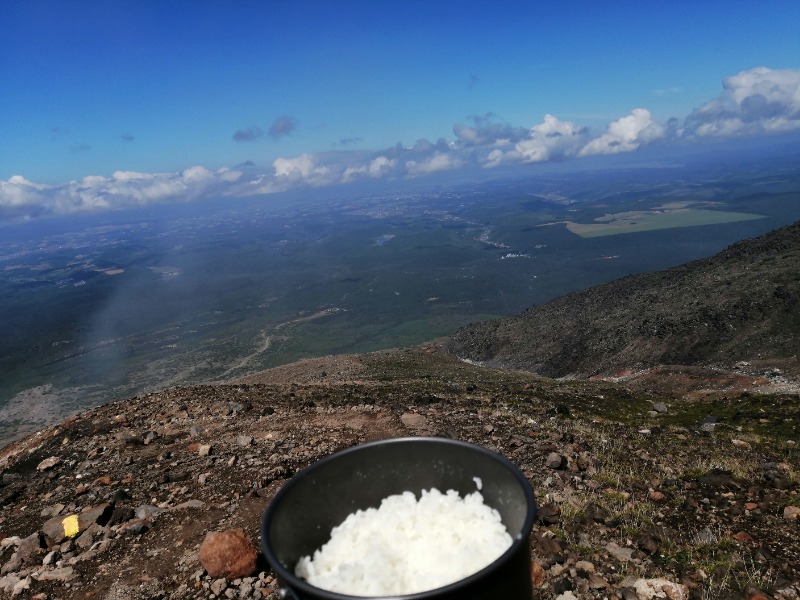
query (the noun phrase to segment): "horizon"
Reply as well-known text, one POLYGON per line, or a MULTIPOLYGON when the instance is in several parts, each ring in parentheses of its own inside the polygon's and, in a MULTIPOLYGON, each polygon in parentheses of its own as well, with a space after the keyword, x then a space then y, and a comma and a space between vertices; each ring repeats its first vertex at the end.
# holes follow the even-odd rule
POLYGON ((0 126, 0 221, 15 223, 37 218, 211 198, 237 198, 366 182, 403 181, 443 174, 492 176, 500 167, 580 160, 595 156, 630 157, 646 149, 708 147, 708 142, 740 144, 772 134, 775 143, 800 132, 800 42, 791 26, 800 20, 800 5, 791 2, 726 4, 708 3, 693 8, 692 21, 661 2, 642 12, 626 1, 601 9, 591 3, 539 10, 517 2, 502 14, 486 3, 426 6, 413 2, 395 6, 388 17, 383 6, 350 2, 334 5, 312 1, 283 6, 250 3, 192 5, 191 12, 179 4, 143 3, 65 5, 50 1, 6 5, 6 22, 15 24, 0 38, 0 69, 13 84, 0 101, 5 118, 0 126), (624 36, 612 34, 620 22, 625 24, 624 36))

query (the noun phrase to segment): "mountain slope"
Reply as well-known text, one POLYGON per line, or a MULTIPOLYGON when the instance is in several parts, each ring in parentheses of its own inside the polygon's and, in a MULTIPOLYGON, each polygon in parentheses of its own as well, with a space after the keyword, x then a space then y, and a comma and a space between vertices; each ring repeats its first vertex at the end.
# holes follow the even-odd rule
POLYGON ((744 360, 796 358, 800 351, 800 221, 760 237, 736 243, 713 257, 655 273, 632 276, 572 294, 508 318, 471 325, 456 331, 448 344, 448 350, 459 357, 494 366, 520 368, 551 377, 604 374, 622 369, 667 364, 730 364, 744 360))

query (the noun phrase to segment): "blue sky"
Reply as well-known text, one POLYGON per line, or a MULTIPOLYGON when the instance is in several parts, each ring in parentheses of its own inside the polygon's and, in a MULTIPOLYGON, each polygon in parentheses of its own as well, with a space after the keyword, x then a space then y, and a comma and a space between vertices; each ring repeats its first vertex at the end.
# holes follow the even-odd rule
POLYGON ((90 210, 210 194, 251 195, 302 185, 342 184, 361 178, 411 177, 442 170, 627 152, 668 139, 797 131, 800 127, 800 2, 621 2, 337 2, 333 1, 191 2, 0 1, 0 218, 90 210))

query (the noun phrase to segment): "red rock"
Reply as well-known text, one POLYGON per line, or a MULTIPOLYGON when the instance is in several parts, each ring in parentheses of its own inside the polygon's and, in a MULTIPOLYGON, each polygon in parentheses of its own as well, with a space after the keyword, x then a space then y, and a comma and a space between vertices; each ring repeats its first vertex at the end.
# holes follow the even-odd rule
POLYGON ((257 554, 250 540, 241 528, 217 532, 209 532, 202 543, 199 552, 199 559, 202 565, 211 577, 224 577, 230 579, 248 577, 255 572, 257 554))
POLYGON ((744 508, 747 510, 754 510, 758 508, 758 504, 753 502, 749 502, 745 503, 744 508))
POLYGON ((534 588, 538 588, 543 582, 545 577, 545 572, 542 566, 536 561, 531 561, 531 580, 534 588))
POLYGON ((664 501, 666 497, 664 493, 658 491, 652 490, 648 493, 648 497, 654 502, 660 502, 664 501))
POLYGON ((740 531, 732 536, 734 540, 741 542, 749 541, 753 540, 752 536, 746 532, 742 531, 740 531))
POLYGON ((134 535, 138 535, 147 531, 151 526, 151 522, 147 519, 133 519, 126 522, 120 526, 121 531, 127 534, 134 535))

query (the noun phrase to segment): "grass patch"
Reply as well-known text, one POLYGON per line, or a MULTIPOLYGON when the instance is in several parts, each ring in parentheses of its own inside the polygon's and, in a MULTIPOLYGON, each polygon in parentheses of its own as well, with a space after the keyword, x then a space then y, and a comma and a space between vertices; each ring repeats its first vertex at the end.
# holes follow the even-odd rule
POLYGON ((565 222, 569 231, 585 238, 601 237, 621 234, 665 229, 718 224, 754 220, 764 218, 764 215, 721 211, 684 208, 679 208, 672 210, 633 211, 610 214, 595 219, 593 223, 578 223, 571 221, 565 222))

